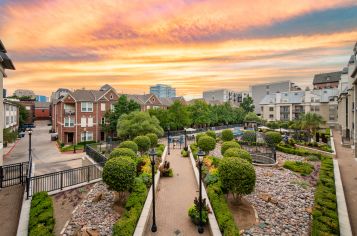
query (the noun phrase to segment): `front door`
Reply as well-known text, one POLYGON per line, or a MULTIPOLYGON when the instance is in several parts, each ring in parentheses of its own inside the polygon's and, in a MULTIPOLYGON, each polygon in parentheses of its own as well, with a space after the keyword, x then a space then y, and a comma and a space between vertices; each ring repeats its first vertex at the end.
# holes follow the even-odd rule
POLYGON ((103 132, 101 132, 101 135, 100 140, 103 141, 105 140, 105 133, 103 132))
POLYGON ((73 139, 74 135, 73 133, 67 133, 67 142, 69 143, 73 143, 73 139))

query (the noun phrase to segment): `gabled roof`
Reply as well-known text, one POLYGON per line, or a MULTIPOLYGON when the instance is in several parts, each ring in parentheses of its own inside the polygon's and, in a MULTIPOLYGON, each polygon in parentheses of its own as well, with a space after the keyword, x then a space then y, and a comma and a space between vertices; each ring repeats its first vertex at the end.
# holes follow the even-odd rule
POLYGON ((342 71, 336 71, 338 72, 334 72, 318 74, 314 75, 313 85, 314 84, 321 84, 328 83, 339 82, 341 78, 342 71))
POLYGON ((49 108, 50 106, 50 102, 35 102, 35 108, 49 108))
POLYGON ((7 52, 1 40, 0 41, 0 52, 7 53, 7 52))
POLYGON ((1 66, 5 69, 15 70, 15 68, 13 64, 13 63, 10 58, 6 55, 7 51, 4 46, 1 40, 0 41, 0 62, 1 66))

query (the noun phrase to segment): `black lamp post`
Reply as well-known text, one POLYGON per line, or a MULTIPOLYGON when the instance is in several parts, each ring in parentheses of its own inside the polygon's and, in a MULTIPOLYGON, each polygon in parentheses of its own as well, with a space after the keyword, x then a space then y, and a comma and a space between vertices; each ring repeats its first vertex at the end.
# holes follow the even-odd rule
POLYGON ((31 150, 32 148, 32 130, 31 127, 28 131, 29 137, 29 163, 31 166, 32 162, 31 151, 33 150, 31 150))
POLYGON ((156 222, 155 207, 155 164, 156 152, 154 148, 152 148, 149 154, 149 155, 151 159, 152 177, 152 188, 153 206, 153 222, 151 227, 151 231, 154 232, 158 231, 157 230, 156 222))
POLYGON ((187 131, 185 127, 184 131, 185 139, 185 149, 187 149, 187 131))
POLYGON ((170 127, 168 127, 167 130, 168 130, 167 133, 168 147, 168 155, 170 155, 170 127))
POLYGON ((203 207, 202 198, 202 171, 203 159, 205 155, 205 152, 200 149, 198 153, 197 152, 198 159, 199 177, 199 213, 200 221, 198 227, 198 231, 201 235, 204 231, 204 229, 202 219, 202 211, 203 207))

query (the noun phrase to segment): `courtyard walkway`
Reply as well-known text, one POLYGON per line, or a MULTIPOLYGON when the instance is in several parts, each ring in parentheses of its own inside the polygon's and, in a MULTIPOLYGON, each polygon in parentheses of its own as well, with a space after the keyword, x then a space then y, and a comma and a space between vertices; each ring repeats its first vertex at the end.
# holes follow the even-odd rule
POLYGON ((335 140, 335 146, 337 154, 337 158, 339 165, 344 191, 345 196, 353 235, 357 235, 357 176, 357 160, 354 156, 352 148, 346 148, 341 145, 341 137, 340 132, 336 131, 332 134, 335 140))
POLYGON ((173 169, 174 177, 164 177, 160 179, 159 186, 156 198, 156 222, 158 230, 156 233, 151 233, 152 217, 150 219, 146 229, 145 235, 166 236, 177 235, 184 236, 199 235, 210 235, 208 227, 205 227, 205 231, 204 234, 200 234, 197 232, 197 228, 191 221, 188 215, 188 209, 193 203, 194 198, 198 195, 198 188, 189 158, 181 158, 180 149, 174 149, 169 156, 165 159, 170 162, 170 167, 173 169))

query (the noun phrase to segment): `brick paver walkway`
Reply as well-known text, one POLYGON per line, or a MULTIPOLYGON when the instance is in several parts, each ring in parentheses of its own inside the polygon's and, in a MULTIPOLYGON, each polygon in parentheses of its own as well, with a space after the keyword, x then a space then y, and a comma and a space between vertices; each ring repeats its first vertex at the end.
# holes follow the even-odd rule
POLYGON ((150 232, 152 221, 152 217, 148 222, 145 235, 165 236, 178 235, 182 236, 201 235, 210 235, 208 228, 206 226, 204 234, 200 234, 197 232, 197 228, 191 221, 188 215, 188 209, 193 203, 194 198, 198 195, 198 189, 189 158, 182 158, 179 149, 171 150, 171 154, 165 159, 170 162, 170 167, 173 168, 174 173, 174 177, 161 178, 159 185, 158 192, 156 197, 157 201, 156 214, 156 223, 159 230, 155 233, 150 232))
POLYGON ((10 187, 4 188, 0 190, 0 236, 12 236, 16 235, 18 224, 20 214, 21 210, 23 193, 24 193, 24 189, 22 185, 17 185, 10 187))
POLYGON ((337 158, 339 165, 341 176, 342 181, 349 215, 353 235, 357 235, 357 161, 354 157, 353 150, 349 148, 346 148, 341 145, 341 137, 340 132, 336 131, 332 134, 335 140, 335 146, 337 154, 337 158))

